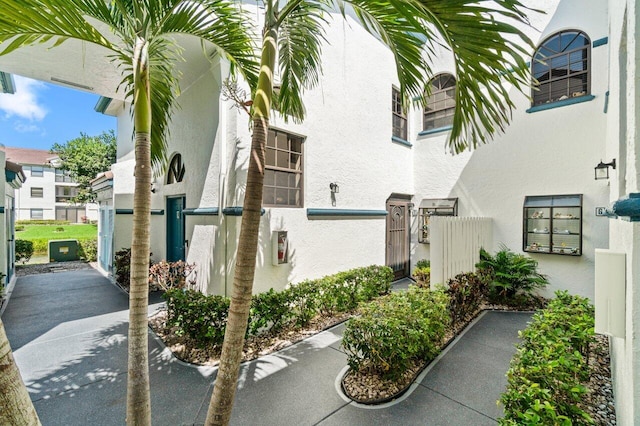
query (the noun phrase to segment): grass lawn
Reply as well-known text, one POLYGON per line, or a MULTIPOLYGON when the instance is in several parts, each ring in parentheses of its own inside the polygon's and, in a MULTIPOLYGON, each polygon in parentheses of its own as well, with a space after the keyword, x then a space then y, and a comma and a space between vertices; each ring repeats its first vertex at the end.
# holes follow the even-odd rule
POLYGON ((82 239, 97 238, 97 225, 85 224, 72 224, 68 225, 20 225, 25 227, 23 231, 16 231, 15 239, 28 240, 44 239, 49 240, 74 239, 82 239), (58 229, 63 229, 63 231, 59 231, 58 229))

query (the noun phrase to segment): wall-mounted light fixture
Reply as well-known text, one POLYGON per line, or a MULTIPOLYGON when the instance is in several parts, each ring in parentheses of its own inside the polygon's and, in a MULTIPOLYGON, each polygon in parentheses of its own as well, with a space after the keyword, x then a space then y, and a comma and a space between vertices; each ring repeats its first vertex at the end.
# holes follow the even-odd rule
POLYGON ((334 182, 335 183, 330 183, 329 188, 330 186, 331 193, 339 193, 339 188, 338 184, 334 182))
POLYGON ((602 180, 609 179, 609 167, 612 167, 615 171, 616 167, 616 160, 615 158, 609 163, 603 163, 601 159, 600 163, 595 167, 595 180, 602 180))

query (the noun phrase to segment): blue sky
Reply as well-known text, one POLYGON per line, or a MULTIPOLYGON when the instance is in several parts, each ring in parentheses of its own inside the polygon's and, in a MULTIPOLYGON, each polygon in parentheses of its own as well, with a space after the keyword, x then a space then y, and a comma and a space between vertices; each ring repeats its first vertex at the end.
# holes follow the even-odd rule
POLYGON ((55 142, 63 144, 69 140, 79 137, 81 132, 93 136, 111 129, 116 129, 116 119, 94 111, 94 107, 99 99, 98 95, 83 92, 33 80, 18 76, 14 76, 16 94, 0 94, 0 143, 6 146, 49 150, 55 142))

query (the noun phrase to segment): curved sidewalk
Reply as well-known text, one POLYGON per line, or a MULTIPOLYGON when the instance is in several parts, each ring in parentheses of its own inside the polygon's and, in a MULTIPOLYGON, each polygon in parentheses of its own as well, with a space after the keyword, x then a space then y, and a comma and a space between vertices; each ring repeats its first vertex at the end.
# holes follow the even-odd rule
MULTIPOLYGON (((410 393, 397 402, 381 407, 363 407, 345 400, 336 389, 336 380, 346 364, 346 356, 340 349, 340 339, 344 325, 335 327, 283 350, 242 365, 232 425, 493 425, 503 410, 495 403, 506 386, 505 374, 517 340, 517 331, 525 328, 530 313, 486 312, 423 374, 410 393)), ((128 297, 95 270, 82 270, 20 277, 2 318, 21 373, 44 425, 124 425, 126 396, 128 297)), ((215 368, 189 366, 175 359, 150 332, 149 346, 153 425, 203 425, 215 375, 215 368)))

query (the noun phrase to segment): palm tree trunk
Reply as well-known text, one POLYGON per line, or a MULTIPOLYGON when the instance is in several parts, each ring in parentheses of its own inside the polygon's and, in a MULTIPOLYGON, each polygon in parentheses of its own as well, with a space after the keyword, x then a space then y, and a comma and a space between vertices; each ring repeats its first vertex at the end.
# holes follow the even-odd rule
POLYGON ((128 370, 126 423, 132 425, 151 425, 150 392, 148 358, 148 282, 149 270, 151 182, 152 178, 151 161, 151 144, 150 140, 151 116, 150 84, 148 64, 148 43, 138 38, 134 54, 134 113, 135 135, 135 183, 130 278, 130 305, 128 343, 128 370))
POLYGON ((0 319, 0 424, 5 425, 39 425, 41 424, 27 390, 21 377, 17 366, 13 357, 10 345, 6 335, 2 320, 0 319))
POLYGON ((232 295, 221 356, 213 393, 207 414, 206 425, 228 425, 231 416, 250 309, 257 254, 258 238, 262 205, 265 150, 271 104, 277 40, 277 30, 272 28, 264 33, 260 73, 254 103, 253 134, 242 217, 241 228, 238 245, 232 295))

